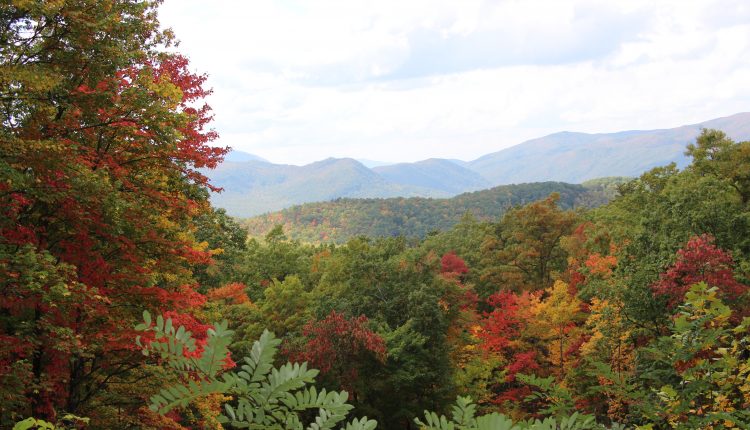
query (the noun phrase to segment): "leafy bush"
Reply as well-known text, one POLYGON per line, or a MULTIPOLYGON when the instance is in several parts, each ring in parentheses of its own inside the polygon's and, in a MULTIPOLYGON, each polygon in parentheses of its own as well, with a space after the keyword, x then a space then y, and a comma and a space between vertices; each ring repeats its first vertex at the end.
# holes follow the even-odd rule
POLYGON ((476 417, 476 406, 469 397, 463 397, 459 396, 453 409, 453 418, 451 422, 443 415, 439 416, 433 412, 425 411, 425 423, 417 418, 415 422, 421 429, 428 430, 575 430, 604 429, 594 421, 594 416, 583 415, 576 413, 558 420, 550 418, 516 422, 504 415, 497 413, 492 413, 476 417))
MULTIPOLYGON (((209 330, 207 340, 200 355, 196 356, 196 343, 190 332, 183 327, 175 328, 170 320, 159 316, 153 325, 149 312, 144 312, 144 323, 137 326, 138 331, 154 333, 153 341, 143 342, 140 336, 135 340, 145 355, 156 354, 170 367, 179 373, 183 382, 177 385, 165 388, 151 398, 150 409, 164 414, 177 407, 184 407, 196 399, 214 394, 230 396, 233 400, 224 404, 224 414, 219 417, 219 421, 237 428, 315 430, 331 429, 344 419, 353 406, 347 403, 348 395, 345 391, 335 392, 319 391, 312 385, 319 370, 307 369, 307 364, 287 363, 276 369, 273 364, 280 341, 267 329, 253 345, 249 358, 245 357, 238 371, 223 371, 234 331, 227 329, 227 322, 215 323, 213 329, 209 330), (305 425, 305 412, 317 410, 317 414, 305 425)), ((377 422, 363 417, 349 422, 342 428, 346 430, 373 430, 377 422)))

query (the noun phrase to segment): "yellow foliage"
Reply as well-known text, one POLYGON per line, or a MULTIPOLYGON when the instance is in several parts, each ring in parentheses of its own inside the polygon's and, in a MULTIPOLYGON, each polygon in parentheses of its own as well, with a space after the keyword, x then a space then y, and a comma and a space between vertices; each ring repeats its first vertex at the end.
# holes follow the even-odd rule
POLYGON ((590 313, 585 323, 586 330, 590 333, 590 337, 581 347, 581 355, 593 357, 598 361, 608 363, 615 372, 619 373, 632 370, 633 356, 633 349, 628 341, 631 335, 630 330, 626 328, 622 316, 622 304, 599 299, 593 297, 590 309, 590 313))
POLYGON ((570 293, 568 285, 560 280, 556 280, 551 288, 545 290, 546 298, 538 302, 531 309, 534 317, 528 330, 544 341, 549 342, 550 346, 547 349, 549 362, 556 367, 560 379, 564 378, 566 350, 577 337, 579 332, 577 324, 581 318, 581 303, 576 296, 570 293))
POLYGON ((216 393, 195 400, 193 403, 200 415, 203 419, 201 423, 201 429, 222 430, 223 428, 218 419, 221 413, 221 405, 232 399, 231 397, 216 393))

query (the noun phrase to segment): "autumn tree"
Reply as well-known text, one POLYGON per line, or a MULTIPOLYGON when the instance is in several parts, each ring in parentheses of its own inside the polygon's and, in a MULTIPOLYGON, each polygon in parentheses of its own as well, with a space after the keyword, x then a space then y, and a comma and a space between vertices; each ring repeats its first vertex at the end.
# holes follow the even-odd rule
POLYGON ((495 373, 498 379, 489 382, 489 402, 504 407, 510 404, 512 408, 520 408, 518 403, 531 393, 529 388, 515 379, 518 373, 533 374, 542 369, 539 363, 544 356, 534 347, 539 341, 528 336, 528 331, 534 317, 534 313, 540 302, 539 293, 501 291, 489 297, 488 302, 493 310, 485 312, 477 330, 477 336, 480 340, 479 349, 485 352, 484 361, 493 362, 497 368, 495 373))
POLYGON ((362 383, 360 379, 360 370, 366 366, 385 362, 387 351, 384 339, 368 327, 369 321, 363 314, 358 317, 347 318, 341 314, 333 311, 320 321, 310 321, 304 326, 303 333, 304 341, 299 349, 295 351, 290 351, 291 361, 306 362, 320 370, 323 377, 328 383, 346 391, 356 400, 363 394, 362 383))
POLYGON ((130 324, 144 307, 181 313, 202 302, 191 293, 194 287, 190 265, 209 262, 211 250, 193 240, 193 219, 207 208, 208 180, 198 169, 214 167, 226 150, 207 145, 217 136, 209 127, 210 109, 203 102, 205 77, 192 72, 185 57, 160 50, 172 43, 170 32, 160 30, 156 15, 157 1, 10 1, 0 5, 0 210, 0 379, 13 401, 1 409, 0 426, 26 415, 53 419, 59 410, 90 416, 102 427, 120 427, 138 415, 139 398, 110 390, 136 378, 141 360, 131 344, 130 324), (19 378, 26 383, 13 385, 19 378))
POLYGON ((623 304, 616 299, 608 300, 594 297, 584 325, 585 338, 580 347, 581 363, 585 366, 584 376, 579 378, 574 385, 580 396, 586 399, 587 406, 614 421, 624 422, 629 413, 629 407, 637 401, 630 397, 628 392, 623 392, 621 388, 630 384, 635 377, 636 363, 635 343, 632 334, 632 328, 623 313, 623 304), (599 371, 606 368, 605 372, 599 371))
POLYGON ((667 305, 671 310, 684 301, 685 294, 692 285, 703 282, 713 287, 717 287, 722 299, 735 304, 740 297, 749 287, 738 282, 734 276, 734 263, 731 255, 717 247, 712 236, 706 235, 692 237, 684 247, 677 252, 677 260, 660 277, 659 281, 652 285, 653 292, 658 297, 666 298, 667 305))
POLYGON ((557 205, 560 195, 553 192, 548 198, 508 211, 498 226, 498 234, 487 239, 482 246, 487 258, 495 261, 486 272, 485 278, 491 278, 496 285, 519 291, 545 289, 552 285, 553 273, 564 271, 566 264, 566 255, 560 244, 560 239, 571 233, 576 221, 576 213, 561 210, 557 205))
POLYGON ((533 333, 533 336, 542 341, 548 362, 554 367, 559 381, 565 378, 567 356, 575 351, 578 330, 577 326, 584 317, 581 311, 581 302, 571 293, 568 285, 562 281, 557 280, 553 286, 545 291, 546 297, 539 302, 533 310, 533 318, 528 331, 533 333))

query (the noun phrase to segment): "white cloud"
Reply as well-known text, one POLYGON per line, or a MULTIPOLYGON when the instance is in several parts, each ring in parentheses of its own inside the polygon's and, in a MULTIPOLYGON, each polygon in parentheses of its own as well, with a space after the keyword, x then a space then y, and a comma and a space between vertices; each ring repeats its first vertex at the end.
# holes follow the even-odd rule
POLYGON ((406 161, 436 156, 469 159, 542 135, 562 130, 601 132, 629 129, 674 127, 750 109, 750 11, 745 1, 674 1, 628 0, 620 2, 503 0, 431 1, 230 1, 167 0, 160 11, 162 24, 173 27, 195 69, 208 72, 215 92, 210 101, 216 112, 216 127, 222 136, 219 143, 254 153, 276 162, 304 163, 330 156, 406 161))

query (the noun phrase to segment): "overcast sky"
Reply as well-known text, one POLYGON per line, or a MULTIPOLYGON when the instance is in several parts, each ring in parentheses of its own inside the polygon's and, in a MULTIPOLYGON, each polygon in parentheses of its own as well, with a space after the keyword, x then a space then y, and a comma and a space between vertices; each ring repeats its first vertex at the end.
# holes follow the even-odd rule
POLYGON ((264 0, 236 1, 166 0, 160 10, 161 25, 173 28, 195 70, 207 73, 214 93, 209 100, 215 112, 215 127, 221 136, 218 143, 259 155, 277 163, 301 164, 329 157, 349 157, 388 161, 413 161, 433 157, 470 160, 532 138, 560 131, 606 132, 633 129, 669 128, 750 110, 750 0, 652 0, 594 1, 478 0, 320 1, 264 0))

